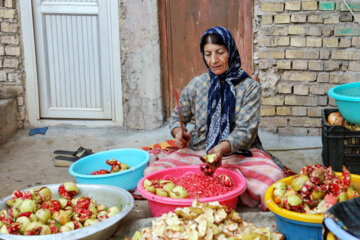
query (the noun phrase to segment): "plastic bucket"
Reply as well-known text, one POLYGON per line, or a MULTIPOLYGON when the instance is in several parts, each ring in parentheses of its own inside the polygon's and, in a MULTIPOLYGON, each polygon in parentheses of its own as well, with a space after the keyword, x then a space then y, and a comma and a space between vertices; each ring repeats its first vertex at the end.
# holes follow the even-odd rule
POLYGON ((284 217, 278 216, 280 215, 275 214, 275 217, 278 231, 286 236, 286 240, 321 240, 322 238, 322 224, 320 223, 310 223, 293 220, 284 217))

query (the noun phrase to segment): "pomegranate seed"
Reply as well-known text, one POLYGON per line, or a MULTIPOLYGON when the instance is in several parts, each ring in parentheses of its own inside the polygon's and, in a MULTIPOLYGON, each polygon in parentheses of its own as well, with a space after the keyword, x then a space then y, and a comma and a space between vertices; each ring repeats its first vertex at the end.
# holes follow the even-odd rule
POLYGON ((170 177, 166 179, 172 181, 175 185, 179 185, 185 188, 188 192, 188 198, 194 198, 197 196, 199 197, 197 198, 215 197, 226 193, 234 189, 234 186, 230 187, 225 186, 224 184, 220 182, 213 176, 205 176, 204 174, 194 173, 196 174, 191 174, 183 176, 177 177, 170 177))

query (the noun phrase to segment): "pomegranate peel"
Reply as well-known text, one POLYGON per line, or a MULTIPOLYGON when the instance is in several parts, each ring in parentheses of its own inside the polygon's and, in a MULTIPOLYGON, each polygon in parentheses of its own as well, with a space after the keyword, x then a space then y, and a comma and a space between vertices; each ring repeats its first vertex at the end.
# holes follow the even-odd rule
POLYGON ((221 174, 217 176, 216 179, 217 180, 225 186, 230 187, 233 185, 233 184, 230 178, 225 174, 221 174))

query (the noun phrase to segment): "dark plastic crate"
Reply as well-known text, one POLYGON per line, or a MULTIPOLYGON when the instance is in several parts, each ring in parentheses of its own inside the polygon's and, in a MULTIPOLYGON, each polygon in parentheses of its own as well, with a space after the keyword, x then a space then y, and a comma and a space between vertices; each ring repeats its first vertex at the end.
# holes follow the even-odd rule
POLYGON ((322 142, 323 146, 322 155, 323 164, 326 166, 332 166, 333 170, 340 172, 342 171, 342 166, 345 165, 350 172, 354 174, 360 174, 360 131, 352 131, 341 125, 328 125, 327 119, 330 113, 338 111, 338 108, 328 108, 322 110, 322 142))

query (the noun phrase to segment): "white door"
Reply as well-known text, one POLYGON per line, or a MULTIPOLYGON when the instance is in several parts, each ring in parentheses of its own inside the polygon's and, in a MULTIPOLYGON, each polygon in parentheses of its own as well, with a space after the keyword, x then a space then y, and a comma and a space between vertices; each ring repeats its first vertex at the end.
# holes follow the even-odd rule
POLYGON ((120 53, 113 52, 120 49, 118 34, 112 34, 113 19, 118 20, 117 16, 112 18, 108 17, 110 12, 118 9, 118 1, 110 0, 32 0, 33 8, 36 54, 39 95, 39 111, 40 119, 87 119, 112 120, 114 116, 114 99, 122 101, 113 95, 119 90, 113 91, 113 87, 121 86, 121 83, 113 83, 121 80, 119 66, 114 65, 114 61, 119 64, 120 53))

